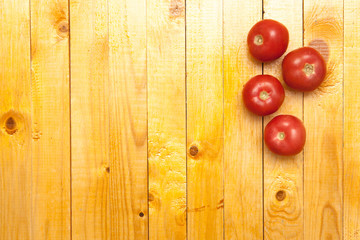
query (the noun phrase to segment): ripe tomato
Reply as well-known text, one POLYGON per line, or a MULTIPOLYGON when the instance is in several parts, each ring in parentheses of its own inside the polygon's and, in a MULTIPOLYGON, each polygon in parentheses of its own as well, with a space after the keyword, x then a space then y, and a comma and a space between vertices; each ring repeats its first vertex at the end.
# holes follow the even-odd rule
POLYGON ((274 60, 282 56, 285 52, 288 46, 289 38, 289 34, 287 28, 282 24, 273 20, 268 19, 257 22, 251 29, 248 34, 247 41, 248 46, 250 52, 253 57, 259 60, 264 62, 274 60))
POLYGON ((325 77, 326 73, 326 64, 323 58, 320 53, 316 50, 310 47, 303 47, 293 51, 286 55, 282 63, 283 78, 286 84, 290 87, 297 90, 302 91, 311 91, 317 88, 323 81, 325 77))
POLYGON ((295 155, 301 152, 305 144, 306 138, 306 131, 304 126, 302 122, 297 118, 291 115, 279 115, 270 121, 265 128, 264 136, 267 147, 273 152, 280 155, 295 155))
POLYGON ((249 80, 244 86, 242 96, 246 107, 252 112, 258 115, 263 116, 274 113, 276 111, 277 111, 282 104, 284 100, 285 94, 284 89, 279 80, 272 76, 268 75, 257 75, 249 80))

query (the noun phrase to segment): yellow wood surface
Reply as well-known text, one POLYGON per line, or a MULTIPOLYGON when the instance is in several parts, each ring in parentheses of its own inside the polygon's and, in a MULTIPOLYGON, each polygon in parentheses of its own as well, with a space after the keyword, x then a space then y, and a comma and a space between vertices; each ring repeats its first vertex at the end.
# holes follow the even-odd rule
POLYGON ((72 239, 110 239, 110 226, 109 203, 110 199, 109 188, 109 160, 110 156, 109 133, 109 92, 108 33, 108 13, 106 1, 98 0, 70 0, 70 13, 71 29, 70 33, 71 75, 71 107, 72 181, 72 239))
POLYGON ((0 0, 0 40, 1 44, 0 51, 0 122, 1 126, 0 137, 0 239, 30 239, 31 227, 31 179, 32 157, 32 122, 30 66, 30 30, 29 1, 19 0, 14 1, 0 0))
POLYGON ((69 35, 68 4, 67 0, 32 0, 31 5, 31 83, 32 107, 32 182, 31 239, 70 239, 70 137, 69 72, 69 35))
POLYGON ((360 143, 358 114, 360 110, 359 93, 359 0, 264 0, 246 1, 222 0, 29 0, 0 1, 0 240, 87 239, 151 240, 180 239, 203 240, 218 239, 244 240, 273 239, 299 239, 304 240, 333 239, 360 240, 359 161, 360 143), (291 34, 288 52, 303 45, 316 47, 326 59, 328 72, 325 82, 314 92, 302 94, 286 88, 285 101, 279 112, 262 119, 248 112, 242 102, 241 89, 248 79, 263 72, 281 78, 281 59, 263 65, 250 57, 246 44, 247 31, 263 17, 275 19, 285 24, 291 34), (293 114, 304 120, 307 133, 305 152, 293 157, 279 157, 269 152, 262 142, 263 129, 269 120, 279 114, 293 114), (286 193, 283 201, 276 200, 279 189, 286 193))
POLYGON ((338 0, 304 0, 304 45, 311 45, 318 49, 327 60, 327 76, 322 85, 316 91, 304 94, 304 121, 307 131, 307 140, 304 152, 304 239, 341 239, 343 231, 342 217, 343 173, 343 79, 343 2, 338 0))
POLYGON ((146 0, 129 0, 123 1, 109 0, 109 58, 110 80, 109 84, 110 92, 110 191, 111 239, 125 240, 148 239, 148 232, 147 155, 147 97, 146 92, 147 88, 146 75, 146 0))
POLYGON ((187 172, 188 239, 194 240, 199 239, 221 239, 223 235, 223 209, 224 203, 223 170, 223 60, 222 1, 218 0, 211 1, 201 0, 187 1, 186 15, 187 29, 186 40, 187 102, 187 147, 188 151, 187 172))
MULTIPOLYGON (((282 239, 286 240, 295 239, 303 239, 303 154, 301 153, 293 157, 282 157, 274 154, 266 148, 264 150, 264 239, 282 239), (278 196, 283 195, 283 197, 278 196)), ((287 53, 302 46, 303 37, 302 20, 302 0, 297 0, 285 1, 281 4, 275 0, 264 0, 264 19, 274 19, 284 24, 287 28, 289 32, 289 44, 287 53)), ((279 111, 269 116, 264 117, 264 128, 269 121, 275 116, 282 114, 290 114, 302 119, 303 101, 303 93, 290 90, 282 80, 281 64, 284 56, 270 63, 264 64, 264 74, 269 74, 274 76, 281 81, 285 89, 285 100, 279 111)))
POLYGON ((236 239, 240 240, 257 239, 262 239, 263 235, 263 192, 262 139, 262 118, 250 113, 245 107, 243 103, 241 94, 243 85, 252 77, 262 73, 262 64, 256 61, 249 55, 246 42, 248 32, 252 25, 262 19, 262 6, 261 1, 248 1, 245 5, 243 1, 233 0, 224 0, 224 7, 224 85, 224 196, 224 223, 225 239, 236 239))
POLYGON ((359 66, 360 60, 360 14, 359 1, 353 0, 345 0, 344 3, 344 186, 344 193, 343 232, 344 240, 351 240, 360 239, 360 200, 359 196, 360 182, 360 159, 359 155, 360 145, 360 133, 359 135, 360 125, 359 115, 360 109, 360 100, 359 98, 360 84, 359 80, 360 76, 359 66))
POLYGON ((147 51, 148 127, 148 134, 149 208, 149 240, 174 239, 186 239, 186 122, 185 95, 185 2, 162 0, 157 1, 147 0, 147 51))

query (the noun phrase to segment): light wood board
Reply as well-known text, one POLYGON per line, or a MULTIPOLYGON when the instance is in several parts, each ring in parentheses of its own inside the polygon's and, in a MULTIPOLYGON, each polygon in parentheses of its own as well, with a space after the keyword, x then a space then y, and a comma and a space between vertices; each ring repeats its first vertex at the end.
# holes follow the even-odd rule
POLYGON ((148 175, 149 181, 149 240, 172 239, 182 240, 186 238, 186 127, 185 82, 185 2, 162 0, 157 1, 147 0, 147 61, 148 91, 148 163, 149 171, 148 175))
POLYGON ((223 18, 222 1, 218 0, 211 1, 201 0, 187 1, 186 10, 186 20, 187 24, 186 33, 187 108, 187 145, 188 153, 187 170, 188 228, 188 239, 192 240, 199 239, 223 239, 223 207, 224 203, 223 168, 223 103, 224 99, 223 86, 223 37, 222 24, 223 18))
POLYGON ((110 179, 111 239, 121 239, 137 240, 148 239, 148 216, 147 139, 147 97, 146 48, 146 0, 129 0, 125 1, 109 0, 109 57, 110 79, 109 83, 110 93, 110 179))
POLYGON ((304 120, 307 131, 307 140, 304 153, 304 239, 342 239, 342 231, 343 163, 343 26, 343 2, 336 0, 329 1, 321 0, 312 1, 304 0, 304 46, 311 45, 319 50, 327 60, 327 76, 321 86, 315 91, 304 95, 304 120))
POLYGON ((70 102, 69 57, 69 33, 68 0, 50 0, 52 1, 38 0, 31 0, 31 84, 32 106, 32 212, 32 239, 70 239, 70 131, 70 102))
POLYGON ((109 171, 110 150, 109 143, 109 88, 108 37, 108 13, 106 1, 96 0, 71 0, 70 5, 70 15, 71 29, 70 33, 71 77, 71 123, 72 179, 72 239, 110 239, 110 224, 109 203, 110 199, 109 188, 109 171))
MULTIPOLYGON (((284 157, 273 154, 265 145, 264 152, 264 239, 282 239, 286 240, 295 239, 303 239, 303 159, 303 154, 302 152, 295 156, 284 157)), ((285 99, 283 104, 277 112, 269 116, 264 117, 264 130, 267 123, 274 117, 278 115, 285 114, 293 115, 303 120, 303 93, 294 91, 287 87, 282 78, 282 61, 287 53, 303 46, 302 0, 296 0, 286 1, 281 4, 277 1, 273 0, 264 0, 264 19, 273 19, 284 24, 289 32, 289 45, 287 50, 283 56, 272 62, 264 64, 263 73, 272 75, 280 80, 285 89, 285 99)))
POLYGON ((262 239, 263 235, 263 176, 262 153, 262 118, 250 113, 244 106, 241 95, 243 86, 251 77, 262 73, 262 64, 253 59, 248 52, 247 43, 247 34, 252 25, 262 19, 262 5, 261 1, 250 1, 244 2, 236 0, 224 0, 224 24, 223 26, 224 36, 224 144, 224 223, 225 239, 236 239, 240 240, 257 239, 262 239))

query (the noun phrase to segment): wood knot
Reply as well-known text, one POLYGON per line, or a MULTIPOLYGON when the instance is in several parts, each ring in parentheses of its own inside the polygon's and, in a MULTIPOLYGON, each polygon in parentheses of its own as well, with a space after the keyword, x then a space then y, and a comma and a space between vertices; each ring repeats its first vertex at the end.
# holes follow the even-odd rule
POLYGON ((279 201, 283 201, 286 197, 286 192, 283 190, 279 190, 276 194, 276 199, 279 201))
POLYGON ((10 110, 10 111, 6 113, 1 117, 0 122, 1 125, 4 132, 5 133, 11 135, 13 135, 19 131, 24 127, 24 117, 19 113, 12 110, 10 110))
POLYGON ((105 169, 107 173, 110 173, 110 167, 106 167, 105 169))
POLYGON ((145 214, 142 212, 140 212, 139 215, 139 217, 144 217, 145 214))
POLYGON ((63 20, 64 21, 60 21, 57 25, 57 33, 60 37, 64 38, 68 36, 69 32, 69 25, 67 21, 63 20))
POLYGON ((149 193, 148 197, 148 201, 154 201, 154 197, 153 194, 149 193))
POLYGON ((12 135, 13 134, 17 131, 16 127, 16 123, 13 117, 10 117, 6 120, 5 125, 5 130, 8 134, 12 135))
POLYGON ((194 157, 198 154, 199 150, 197 146, 191 146, 189 150, 190 155, 194 157))
POLYGON ((323 57, 326 63, 327 62, 328 62, 330 54, 330 49, 328 43, 327 43, 322 39, 314 39, 309 43, 309 47, 311 47, 317 50, 323 57))
POLYGON ((186 207, 185 205, 181 207, 182 208, 177 209, 175 216, 175 220, 176 224, 180 226, 184 226, 186 223, 186 207))
POLYGON ((184 12, 185 8, 183 2, 180 0, 172 0, 170 4, 169 10, 170 14, 170 17, 175 18, 179 17, 184 15, 184 12))

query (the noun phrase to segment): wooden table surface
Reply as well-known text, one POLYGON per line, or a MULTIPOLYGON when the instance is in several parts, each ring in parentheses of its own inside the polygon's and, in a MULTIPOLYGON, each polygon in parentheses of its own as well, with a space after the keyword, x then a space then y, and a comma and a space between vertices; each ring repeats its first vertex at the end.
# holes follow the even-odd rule
POLYGON ((229 239, 233 240, 284 239, 320 240, 325 239, 360 240, 360 66, 360 0, 191 0, 136 0, 0 0, 0 240, 41 240, 45 239, 102 240, 184 239, 195 240, 229 239), (252 25, 263 18, 275 19, 285 24, 291 34, 288 51, 311 44, 326 57, 328 73, 325 81, 316 91, 304 94, 287 89, 285 101, 279 112, 263 118, 252 115, 245 109, 241 99, 242 86, 252 76, 263 73, 281 78, 281 59, 263 65, 249 56, 246 44, 247 34, 252 25), (292 114, 303 120, 307 131, 307 140, 304 152, 294 157, 279 157, 269 152, 262 142, 264 125, 277 114, 292 114))

